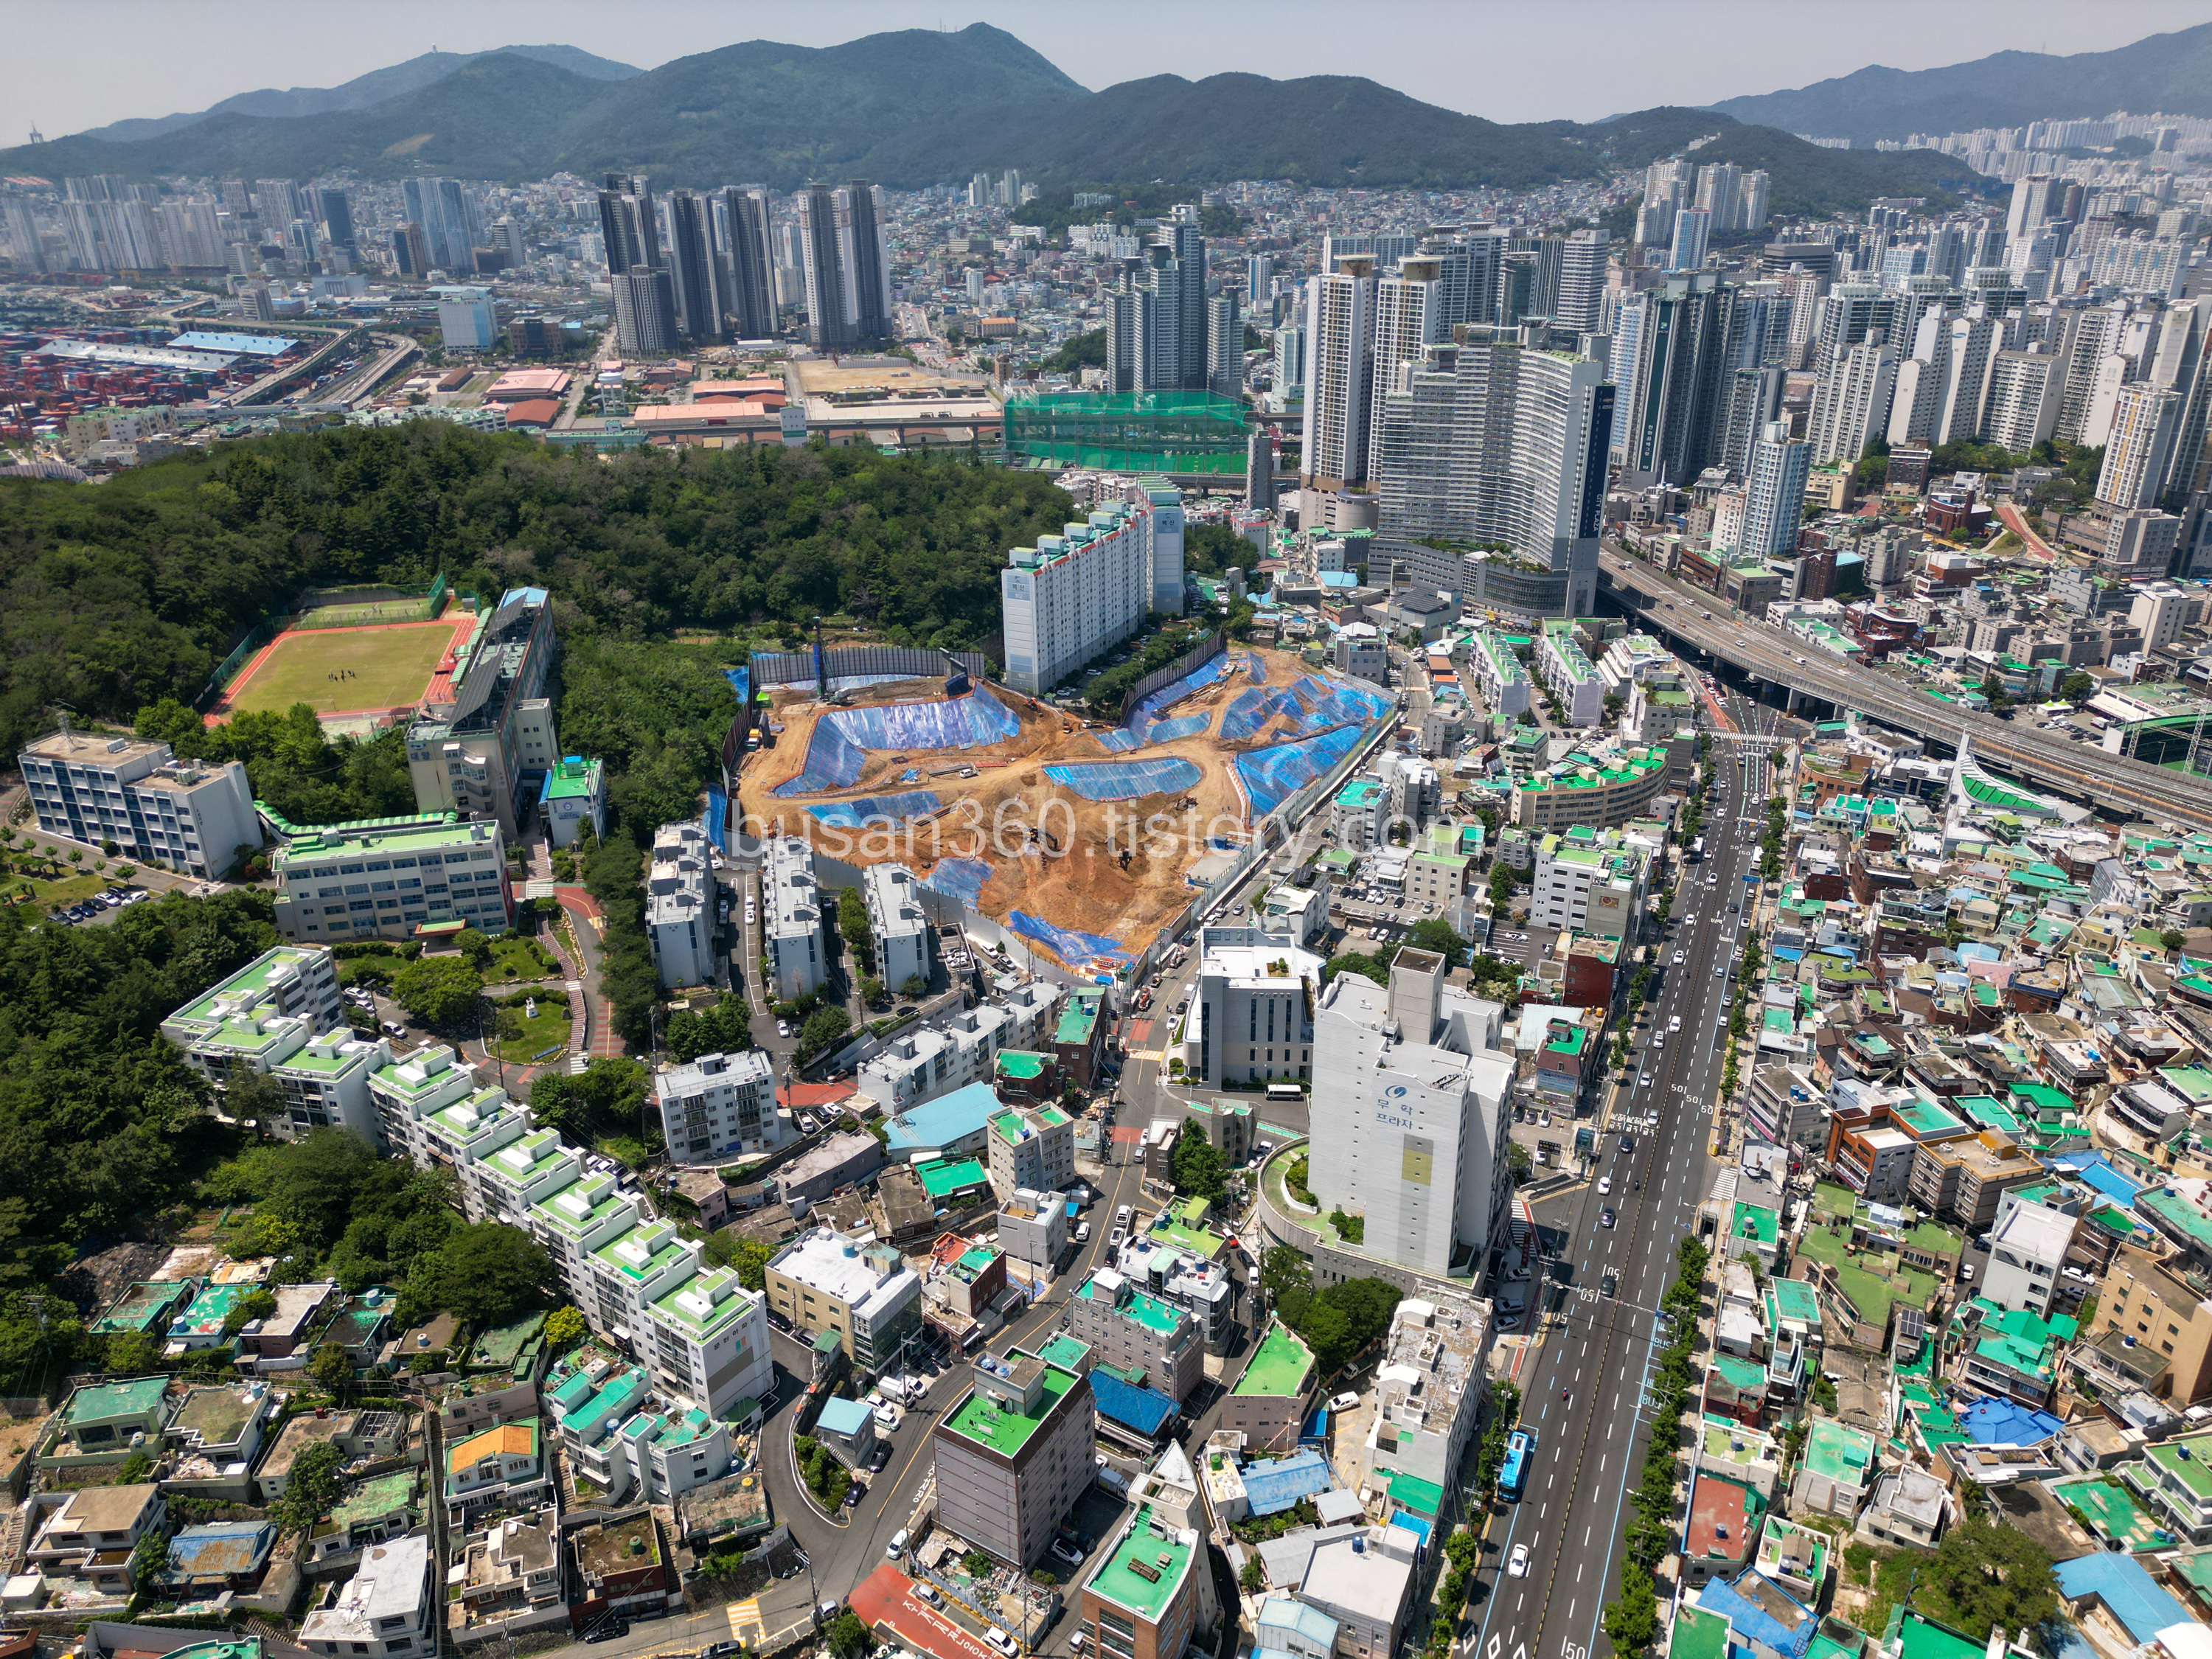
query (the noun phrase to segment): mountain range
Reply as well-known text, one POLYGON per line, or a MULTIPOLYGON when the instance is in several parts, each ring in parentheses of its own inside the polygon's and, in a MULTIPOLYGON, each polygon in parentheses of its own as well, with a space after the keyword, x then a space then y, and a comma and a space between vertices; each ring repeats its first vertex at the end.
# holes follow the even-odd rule
POLYGON ((2110 51, 2059 56, 2008 50, 1966 63, 1911 72, 1875 66, 1800 88, 1723 100, 1711 106, 1743 121, 1814 136, 1850 137, 1856 144, 1990 126, 2018 126, 2039 118, 2098 118, 2119 111, 2212 116, 2212 22, 2178 32, 2152 36, 2110 51))
POLYGON ((214 116, 228 113, 266 117, 300 116, 363 108, 422 88, 480 58, 504 52, 550 63, 589 79, 612 82, 640 75, 635 66, 614 62, 567 45, 509 46, 478 53, 429 52, 363 75, 334 88, 263 88, 231 96, 203 111, 122 120, 81 132, 75 137, 126 143, 151 139, 214 116))
POLYGON ((1317 186, 1531 188, 1595 177, 1697 145, 1697 158, 1768 168, 1777 211, 1851 209, 1874 195, 1922 195, 1972 187, 1975 175, 1940 154, 1835 152, 1710 111, 1662 107, 1591 125, 1560 121, 1508 125, 1425 104, 1363 77, 1150 76, 1091 93, 1012 34, 981 23, 953 33, 908 29, 821 49, 748 41, 637 72, 559 47, 422 57, 330 89, 244 94, 193 117, 114 127, 0 153, 0 173, 304 177, 349 169, 372 179, 427 173, 510 179, 616 170, 647 173, 662 185, 760 182, 787 190, 811 179, 867 178, 891 186, 917 186, 1014 167, 1044 185, 1156 181, 1182 186, 1265 177, 1317 186))

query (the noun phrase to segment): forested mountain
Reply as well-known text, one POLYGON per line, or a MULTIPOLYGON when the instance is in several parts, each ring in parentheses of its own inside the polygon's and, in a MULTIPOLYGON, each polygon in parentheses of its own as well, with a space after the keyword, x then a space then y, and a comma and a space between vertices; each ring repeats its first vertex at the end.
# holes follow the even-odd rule
POLYGON ((549 63, 592 80, 617 81, 641 73, 634 66, 603 58, 574 46, 557 45, 512 46, 475 53, 428 52, 329 88, 261 88, 226 98, 202 111, 174 113, 159 118, 125 119, 74 135, 90 139, 128 143, 150 139, 212 117, 229 113, 264 117, 299 116, 362 108, 423 88, 483 58, 504 53, 549 63))
POLYGON ((2212 114, 2212 22, 2181 31, 2152 36, 2110 51, 2061 56, 2011 50, 1929 70, 1904 71, 1877 65, 1796 89, 1724 100, 1712 106, 1742 121, 1820 137, 1849 137, 1857 144, 1988 126, 2020 125, 2036 119, 2102 117, 2120 110, 2198 115, 2212 114))
POLYGON ((816 50, 755 41, 689 57, 620 81, 593 81, 556 62, 507 53, 483 56, 368 105, 283 117, 232 109, 133 143, 89 134, 0 154, 0 172, 298 178, 347 167, 373 178, 429 172, 502 179, 641 170, 665 185, 763 181, 786 189, 813 179, 861 178, 908 187, 1016 167, 1048 186, 1148 181, 1179 187, 1246 178, 1282 179, 1318 186, 1528 188, 1602 174, 1705 137, 1711 155, 1769 167, 1778 210, 1858 205, 1871 195, 1923 195, 1971 182, 1961 163, 1923 154, 1833 153, 1711 112, 1659 109, 1591 125, 1562 121, 1508 125, 1429 105, 1362 77, 1156 76, 1089 93, 1010 33, 979 23, 955 33, 910 29, 816 50))

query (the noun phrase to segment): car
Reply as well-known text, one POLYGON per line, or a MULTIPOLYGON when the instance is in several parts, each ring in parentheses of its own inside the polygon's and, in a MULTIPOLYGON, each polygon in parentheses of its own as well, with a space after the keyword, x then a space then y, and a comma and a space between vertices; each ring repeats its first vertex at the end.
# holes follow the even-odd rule
POLYGON ((792 1035, 789 1023, 786 1020, 779 1018, 776 1023, 778 1037, 787 1038, 792 1035))
POLYGON ((1130 1222, 1132 1216, 1132 1210, 1130 1206, 1124 1204, 1117 1207, 1114 1218, 1117 1226, 1125 1226, 1130 1222))
POLYGON ((1670 1018, 1668 1027, 1669 1033, 1679 1032, 1681 1027, 1681 1018, 1678 1014, 1670 1018))
POLYGON ((908 1531, 902 1527, 889 1540, 886 1548, 886 1559, 896 1559, 903 1555, 908 1541, 908 1531))
POLYGON ((868 1468, 872 1474, 880 1473, 891 1459, 894 1449, 889 1442, 879 1441, 868 1462, 868 1468))
POLYGON ((996 1650, 1012 1659, 1020 1652, 1018 1647, 1011 1636, 996 1626, 991 1626, 985 1632, 986 1641, 996 1650))
POLYGON ((886 1430, 896 1431, 902 1419, 899 1407, 886 1401, 873 1411, 872 1414, 878 1425, 886 1430))
POLYGON ((1332 1411, 1341 1413, 1356 1408, 1359 1402, 1360 1397, 1358 1393, 1347 1391, 1334 1395, 1328 1403, 1332 1411))
POLYGON ((798 1120, 799 1126, 805 1133, 817 1133, 820 1127, 817 1120, 810 1115, 801 1114, 798 1120))
POLYGON ((1079 1244, 1088 1243, 1092 1235, 1091 1224, 1087 1221, 1079 1222, 1074 1237, 1074 1242, 1079 1244))
POLYGON ((1515 1545, 1507 1565, 1508 1575, 1515 1578, 1527 1577, 1529 1565, 1529 1549, 1526 1542, 1515 1545))
POLYGON ((743 1652, 742 1644, 733 1642, 721 1642, 710 1644, 699 1651, 696 1659, 728 1659, 728 1656, 743 1652))
POLYGON ((1597 1184, 1597 1190, 1601 1195, 1609 1194, 1612 1187, 1612 1178, 1608 1176, 1601 1177, 1597 1184))
POLYGON ((404 1038, 408 1034, 404 1024, 391 1021, 380 1022, 380 1030, 386 1036, 398 1039, 404 1038))
POLYGON ((1614 1228, 1616 1220, 1616 1212, 1609 1206, 1601 1211, 1600 1219, 1601 1226, 1607 1229, 1614 1228))
POLYGON ((843 1499, 844 1507, 855 1508, 866 1496, 866 1487, 861 1481, 855 1480, 849 1485, 843 1499))
POLYGON ((594 1631, 584 1638, 588 1644, 623 1638, 629 1634, 629 1625, 625 1622, 617 1622, 594 1631))
POLYGON ((1116 1225, 1110 1231, 1108 1241, 1109 1247, 1118 1249, 1123 1243, 1127 1235, 1127 1231, 1124 1226, 1116 1225))
POLYGON ((924 1580, 916 1580, 913 1585, 913 1593, 920 1599, 925 1601, 933 1603, 939 1600, 939 1593, 934 1584, 924 1580))
POLYGON ((1618 1276, 1616 1273, 1609 1271, 1603 1275, 1601 1286, 1601 1295, 1608 1299, 1617 1296, 1618 1284, 1618 1276))
POLYGON ((1072 1568, 1080 1566, 1085 1559, 1083 1553, 1073 1547, 1060 1539, 1055 1537, 1048 1547, 1053 1556, 1072 1568))
POLYGON ((1635 1149, 1635 1141, 1632 1133, 1624 1130, 1619 1136, 1619 1152, 1623 1154, 1632 1153, 1635 1149))

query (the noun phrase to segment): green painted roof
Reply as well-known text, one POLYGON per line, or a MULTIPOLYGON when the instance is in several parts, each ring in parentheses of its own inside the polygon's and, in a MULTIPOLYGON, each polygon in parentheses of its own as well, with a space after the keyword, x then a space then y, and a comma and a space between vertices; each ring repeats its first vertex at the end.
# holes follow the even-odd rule
POLYGON ((969 1158, 955 1161, 938 1160, 914 1164, 915 1171, 930 1198, 939 1200, 967 1188, 986 1184, 988 1175, 980 1161, 969 1158))
POLYGON ((1048 1364, 1043 1368, 1042 1394, 1035 1417, 1009 1410, 978 1390, 972 1390, 942 1426, 942 1430, 1011 1458, 1027 1443, 1054 1409, 1080 1379, 1071 1373, 1048 1364))
POLYGON ((1299 1338, 1279 1320, 1272 1322, 1256 1352, 1246 1367, 1233 1392, 1240 1395, 1267 1396, 1291 1396, 1302 1394, 1314 1368, 1313 1353, 1299 1338))
POLYGON ((1093 1593, 1137 1614, 1147 1623, 1156 1623, 1170 1606, 1189 1570, 1196 1548, 1196 1537, 1161 1515, 1155 1528, 1155 1511, 1148 1505, 1137 1513, 1106 1560, 1097 1568, 1086 1586, 1093 1593))

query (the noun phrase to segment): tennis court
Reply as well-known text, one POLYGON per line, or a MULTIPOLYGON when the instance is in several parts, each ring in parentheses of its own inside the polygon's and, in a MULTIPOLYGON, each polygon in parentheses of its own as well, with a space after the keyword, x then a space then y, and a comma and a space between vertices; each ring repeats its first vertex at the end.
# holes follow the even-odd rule
POLYGON ((277 636, 261 650, 230 687, 217 711, 217 719, 240 712, 287 709, 304 701, 322 714, 409 706, 420 702, 441 660, 456 641, 457 629, 472 626, 472 617, 458 623, 447 621, 313 630, 292 629, 277 636))

